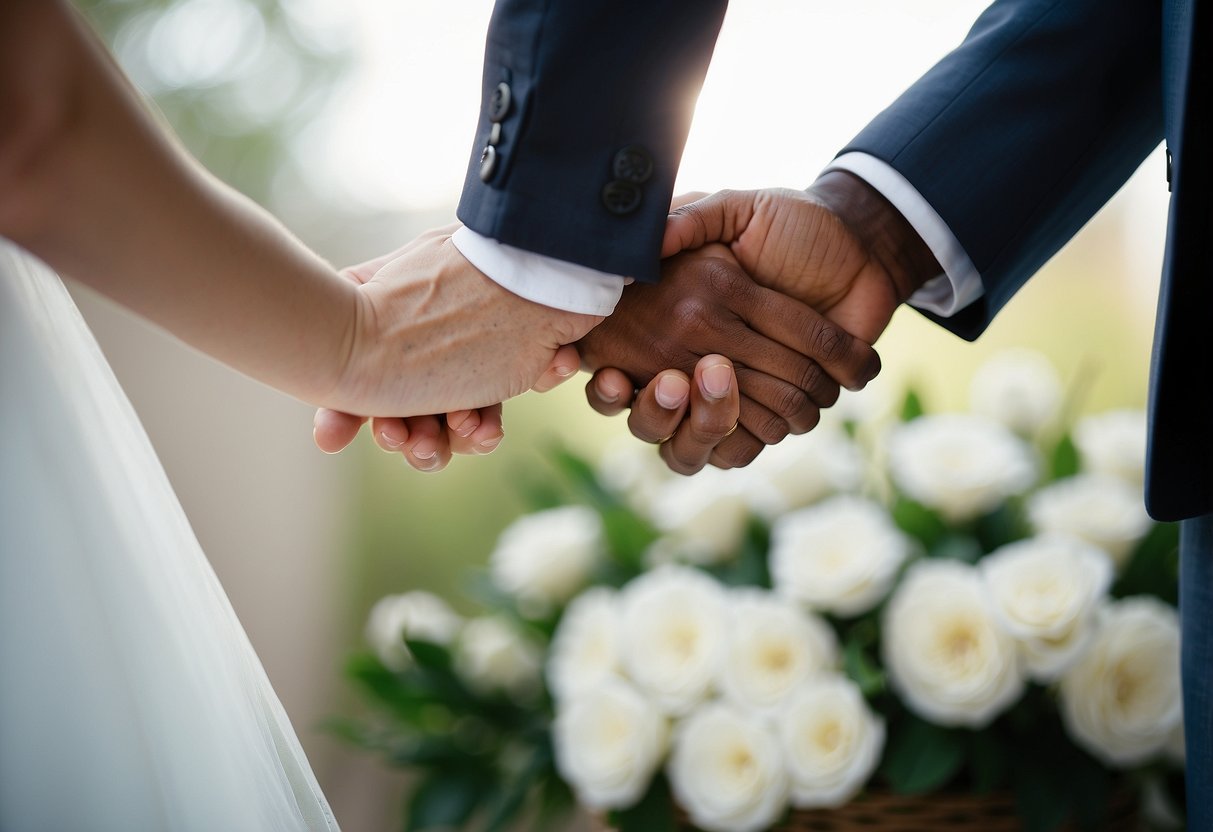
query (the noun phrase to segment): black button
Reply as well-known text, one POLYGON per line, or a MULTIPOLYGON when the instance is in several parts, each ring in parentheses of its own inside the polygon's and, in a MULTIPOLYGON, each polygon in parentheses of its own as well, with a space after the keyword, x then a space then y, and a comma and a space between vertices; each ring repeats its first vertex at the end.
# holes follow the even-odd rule
POLYGON ((609 183, 603 188, 602 195, 603 204, 612 214, 623 215, 633 212, 640 204, 642 195, 641 190, 637 185, 631 182, 617 180, 609 183))
POLYGON ((616 153, 613 163, 613 172, 616 179, 637 184, 642 184, 650 178, 653 172, 653 161, 651 155, 642 147, 633 145, 623 148, 616 153))
POLYGON ((487 182, 491 179, 495 170, 497 159, 497 153, 495 148, 491 146, 486 146, 483 151, 481 157, 479 175, 482 181, 487 182))
POLYGON ((512 99, 512 92, 510 87, 506 82, 501 82, 497 86, 492 94, 489 104, 489 117, 492 122, 499 122, 503 120, 510 110, 512 99))
POLYGON ((502 125, 498 122, 494 122, 492 125, 490 135, 488 139, 488 145, 495 146, 500 143, 502 134, 502 125))

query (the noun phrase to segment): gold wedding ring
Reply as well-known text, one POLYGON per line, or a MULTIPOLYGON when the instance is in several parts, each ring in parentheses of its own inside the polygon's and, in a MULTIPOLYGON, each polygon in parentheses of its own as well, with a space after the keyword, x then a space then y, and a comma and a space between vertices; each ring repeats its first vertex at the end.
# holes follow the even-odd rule
POLYGON ((738 429, 739 425, 739 420, 734 423, 734 425, 723 435, 722 439, 730 436, 738 429))
POLYGON ((655 444, 659 446, 663 445, 667 443, 674 438, 678 431, 673 432, 664 438, 657 440, 655 444))

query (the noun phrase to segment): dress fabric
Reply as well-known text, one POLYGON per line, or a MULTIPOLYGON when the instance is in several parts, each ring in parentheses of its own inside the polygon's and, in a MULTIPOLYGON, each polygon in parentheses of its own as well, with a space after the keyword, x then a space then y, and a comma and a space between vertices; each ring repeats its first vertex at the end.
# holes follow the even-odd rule
POLYGON ((0 238, 0 832, 41 832, 173 830, 337 830, 335 821, 279 700, 206 558, 144 431, 90 331, 57 275, 36 259, 0 238))

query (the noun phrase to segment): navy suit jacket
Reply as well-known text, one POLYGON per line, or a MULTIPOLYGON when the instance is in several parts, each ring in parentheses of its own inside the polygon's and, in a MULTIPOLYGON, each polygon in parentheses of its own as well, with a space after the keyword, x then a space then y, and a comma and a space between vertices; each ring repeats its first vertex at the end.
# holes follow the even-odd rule
MULTIPOLYGON (((948 224, 981 274, 986 294, 975 304, 939 323, 965 338, 975 339, 1018 288, 1094 215, 1165 136, 1169 149, 1172 196, 1150 392, 1150 427, 1146 503, 1155 518, 1173 520, 1213 512, 1213 222, 1210 52, 1213 48, 1212 0, 997 0, 980 18, 965 41, 883 112, 842 151, 863 151, 887 162, 909 180, 948 224)), ((663 223, 692 110, 723 15, 725 0, 663 0, 599 3, 588 0, 499 0, 490 28, 485 67, 485 107, 458 216, 474 230, 512 245, 642 280, 656 280, 663 223), (626 212, 611 211, 603 198, 617 153, 628 147, 643 147, 655 163, 640 200, 626 212), (515 105, 501 121, 497 163, 486 180, 479 175, 480 152, 492 135, 491 98, 503 80, 513 88, 515 105)))

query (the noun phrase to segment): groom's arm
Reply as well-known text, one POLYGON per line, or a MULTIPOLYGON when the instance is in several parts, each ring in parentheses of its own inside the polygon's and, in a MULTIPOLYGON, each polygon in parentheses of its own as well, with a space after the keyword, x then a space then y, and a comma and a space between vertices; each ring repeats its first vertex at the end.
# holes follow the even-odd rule
POLYGON ((1161 49, 1161 10, 1154 0, 998 0, 981 16, 965 41, 884 111, 846 147, 835 164, 860 176, 883 193, 914 225, 946 270, 949 283, 934 289, 960 293, 963 307, 940 323, 963 337, 976 338, 1006 302, 1115 193, 1162 138, 1161 49))
POLYGON ((471 231, 456 243, 495 280, 504 268, 506 286, 545 293, 582 292, 567 285, 605 280, 598 301, 618 293, 624 275, 643 281, 658 280, 660 245, 675 178, 692 115, 725 10, 726 0, 551 0, 499 0, 490 24, 484 69, 482 108, 458 216, 471 231))

